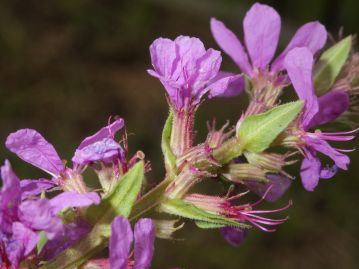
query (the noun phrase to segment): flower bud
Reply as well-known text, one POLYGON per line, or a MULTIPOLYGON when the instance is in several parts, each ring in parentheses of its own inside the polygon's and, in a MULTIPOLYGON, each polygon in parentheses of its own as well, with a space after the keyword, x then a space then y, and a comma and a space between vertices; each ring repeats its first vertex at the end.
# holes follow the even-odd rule
POLYGON ((242 183, 245 181, 249 180, 256 181, 265 182, 269 181, 266 178, 265 171, 261 168, 257 166, 253 165, 249 163, 234 163, 229 165, 228 166, 228 170, 227 168, 226 172, 222 174, 229 179, 231 181, 237 183, 242 183))
POLYGON ((284 166, 289 165, 290 165, 296 162, 296 160, 288 161, 287 158, 292 156, 298 152, 294 152, 286 154, 266 153, 261 153, 245 152, 244 154, 246 158, 250 164, 258 166, 268 171, 269 172, 282 173, 287 175, 283 169, 284 166))

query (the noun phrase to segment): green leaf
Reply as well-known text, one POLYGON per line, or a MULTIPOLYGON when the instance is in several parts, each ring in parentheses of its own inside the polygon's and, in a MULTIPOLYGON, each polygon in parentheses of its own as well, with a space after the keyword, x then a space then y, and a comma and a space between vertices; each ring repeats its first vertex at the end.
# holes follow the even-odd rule
POLYGON ((122 215, 128 217, 131 212, 132 207, 137 198, 139 192, 141 188, 142 182, 144 178, 144 164, 142 161, 137 163, 121 178, 119 180, 117 184, 111 192, 103 199, 99 205, 94 205, 90 207, 87 211, 87 218, 90 223, 95 224, 100 222, 110 224, 113 218, 118 215, 122 215))
POLYGON ((176 157, 172 151, 171 147, 170 146, 170 140, 172 131, 173 121, 173 111, 171 110, 167 119, 165 123, 164 128, 162 134, 161 146, 164 157, 164 159, 166 170, 169 175, 175 175, 176 173, 176 157))
POLYGON ((200 221, 196 221, 195 223, 197 226, 198 227, 202 229, 216 229, 220 228, 225 227, 225 225, 213 223, 204 222, 200 221))
POLYGON ((239 139, 242 149, 258 153, 263 151, 268 148, 275 138, 288 127, 288 126, 297 116, 301 110, 303 106, 303 101, 297 101, 278 106, 264 113, 253 115, 246 118, 240 125, 239 129, 237 129, 237 136, 239 139))
POLYGON ((314 80, 315 90, 318 95, 322 95, 332 86, 345 63, 349 55, 351 49, 352 43, 352 36, 348 36, 336 44, 325 51, 321 56, 318 62, 315 67, 314 80))
POLYGON ((246 224, 240 223, 235 220, 221 216, 209 213, 191 204, 185 202, 179 199, 170 199, 160 205, 160 211, 171 214, 186 218, 191 219, 198 223, 203 227, 207 226, 204 224, 208 222, 207 227, 212 227, 216 226, 219 227, 226 226, 230 226, 244 229, 252 227, 246 224))

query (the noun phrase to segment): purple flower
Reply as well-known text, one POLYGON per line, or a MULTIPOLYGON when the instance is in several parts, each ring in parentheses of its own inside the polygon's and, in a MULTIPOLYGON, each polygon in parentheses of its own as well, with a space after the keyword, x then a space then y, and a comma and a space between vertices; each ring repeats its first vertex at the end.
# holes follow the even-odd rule
POLYGON ((326 133, 319 131, 312 133, 308 132, 309 129, 317 125, 326 123, 332 121, 342 113, 348 109, 348 98, 344 92, 334 91, 330 91, 319 98, 315 95, 312 76, 313 68, 313 53, 307 48, 303 47, 301 48, 296 48, 289 52, 285 58, 285 65, 290 79, 299 98, 305 101, 305 105, 300 120, 300 125, 297 133, 300 138, 300 142, 297 146, 302 149, 305 155, 301 168, 301 177, 304 188, 309 191, 313 191, 317 185, 320 178, 330 178, 335 175, 337 168, 346 170, 350 162, 349 157, 339 151, 346 151, 335 149, 329 145, 327 141, 348 141, 356 138, 352 134, 356 131, 346 132, 326 133), (320 162, 317 156, 318 152, 326 155, 334 161, 335 165, 332 167, 323 167, 320 162))
POLYGON ((152 219, 141 219, 136 223, 133 234, 129 221, 125 217, 119 216, 113 220, 111 227, 112 232, 109 243, 110 259, 111 268, 121 269, 125 269, 129 267, 135 269, 145 269, 150 267, 154 250, 155 228, 152 219), (134 236, 134 261, 130 259, 129 254, 133 240, 134 236))
POLYGON ((86 165, 93 162, 97 161, 101 161, 107 163, 117 163, 118 161, 123 162, 124 160, 124 151, 120 144, 114 140, 115 135, 119 130, 123 128, 124 124, 123 119, 118 119, 107 126, 103 128, 93 135, 86 138, 81 142, 74 155, 72 159, 73 163, 77 165, 86 165))
POLYGON ((220 96, 232 96, 240 93, 243 89, 243 80, 241 76, 233 76, 227 73, 219 73, 222 58, 219 51, 211 49, 206 50, 202 42, 197 38, 185 36, 179 36, 173 41, 169 39, 163 38, 156 39, 150 46, 150 51, 153 70, 148 70, 149 74, 159 79, 165 88, 170 102, 175 109, 179 111, 183 109, 187 110, 194 109, 199 103, 204 94, 209 93, 209 97, 220 96))
POLYGON ((25 180, 21 182, 21 186, 24 192, 22 197, 35 196, 57 185, 61 186, 67 190, 74 190, 80 192, 86 192, 86 187, 82 181, 81 173, 82 167, 94 162, 112 163, 117 164, 125 161, 125 152, 119 143, 114 140, 115 133, 125 125, 123 119, 119 119, 100 130, 95 134, 84 139, 78 147, 72 160, 75 165, 74 169, 65 167, 63 163, 52 145, 40 134, 36 130, 28 129, 22 129, 10 134, 6 141, 6 147, 20 158, 48 173, 52 176, 52 180, 41 179, 37 180, 25 180), (75 181, 75 184, 71 184, 75 181))
POLYGON ((16 268, 20 261, 32 252, 39 239, 38 231, 44 231, 47 237, 50 241, 60 236, 64 233, 64 226, 58 214, 61 210, 67 207, 74 207, 87 206, 91 204, 98 204, 101 198, 95 193, 88 193, 84 194, 65 192, 51 199, 22 199, 22 189, 19 180, 12 170, 9 162, 5 160, 5 164, 1 168, 1 177, 3 182, 3 186, 0 193, 0 235, 1 239, 0 254, 1 259, 5 260, 16 268))
POLYGON ((277 48, 281 26, 281 20, 279 14, 271 7, 263 4, 255 3, 246 14, 243 23, 244 37, 245 45, 247 52, 235 34, 231 31, 220 21, 213 18, 211 20, 211 27, 212 33, 219 46, 227 53, 240 68, 243 72, 253 78, 256 77, 259 72, 262 73, 267 71, 271 62, 272 62, 270 70, 275 73, 284 69, 283 61, 287 53, 297 46, 306 47, 314 54, 324 46, 326 42, 327 34, 325 27, 318 22, 310 22, 299 28, 283 52, 273 61, 273 58, 277 48), (251 61, 248 58, 248 54, 251 61))

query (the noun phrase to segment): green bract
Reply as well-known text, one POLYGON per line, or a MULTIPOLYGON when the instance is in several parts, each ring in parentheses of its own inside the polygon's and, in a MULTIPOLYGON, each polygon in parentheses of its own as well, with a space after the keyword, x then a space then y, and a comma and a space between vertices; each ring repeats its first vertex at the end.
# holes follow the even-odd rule
POLYGON ((161 146, 164 157, 164 161, 167 173, 168 172, 172 177, 175 173, 176 169, 176 158, 172 151, 172 150, 170 146, 170 140, 172 131, 173 121, 173 113, 171 110, 165 124, 162 134, 161 146))
POLYGON ((348 36, 336 44, 325 51, 321 56, 319 60, 315 66, 314 80, 315 90, 318 95, 323 95, 326 91, 330 89, 345 63, 349 55, 351 49, 352 43, 352 36, 348 36))
POLYGON ((303 101, 297 101, 278 106, 266 112, 259 114, 253 115, 248 117, 242 122, 237 130, 237 136, 241 145, 242 149, 245 150, 258 153, 263 151, 268 148, 275 138, 288 127, 288 126, 297 116, 301 110, 303 106, 303 101))

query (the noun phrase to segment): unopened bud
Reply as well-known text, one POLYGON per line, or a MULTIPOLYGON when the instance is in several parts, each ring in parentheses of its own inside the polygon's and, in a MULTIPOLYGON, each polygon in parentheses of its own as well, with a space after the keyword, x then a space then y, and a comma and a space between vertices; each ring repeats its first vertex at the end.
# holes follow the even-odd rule
POLYGON ((242 183, 247 180, 266 182, 268 181, 265 174, 265 171, 261 168, 257 166, 247 163, 235 163, 229 165, 227 170, 226 171, 226 172, 222 174, 229 179, 231 181, 237 183, 242 183))
POLYGON ((290 153, 286 154, 266 153, 261 153, 245 152, 244 154, 247 160, 250 164, 258 166, 264 169, 268 172, 281 173, 286 174, 284 170, 283 171, 284 166, 290 165, 296 162, 296 160, 286 160, 290 157, 297 153, 297 152, 290 153))

